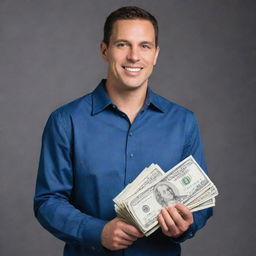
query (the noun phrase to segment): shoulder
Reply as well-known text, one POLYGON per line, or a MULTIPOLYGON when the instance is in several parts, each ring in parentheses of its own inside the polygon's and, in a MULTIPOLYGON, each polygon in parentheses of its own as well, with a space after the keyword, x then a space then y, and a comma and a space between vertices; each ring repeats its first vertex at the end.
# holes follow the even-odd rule
POLYGON ((85 118, 90 116, 92 107, 91 106, 91 94, 93 93, 89 93, 85 95, 68 103, 61 106, 54 110, 53 110, 48 119, 45 128, 45 130, 58 129, 64 129, 67 133, 68 131, 69 134, 72 129, 72 122, 73 124, 75 119, 76 120, 81 117, 85 118))
POLYGON ((91 94, 93 93, 89 93, 85 95, 72 101, 61 106, 54 110, 51 114, 54 118, 61 119, 71 118, 79 114, 87 114, 91 113, 91 94))
POLYGON ((167 115, 177 115, 186 117, 190 117, 193 118, 194 114, 195 113, 191 110, 185 107, 170 100, 162 96, 155 93, 154 92, 155 96, 154 96, 157 100, 158 103, 159 101, 159 105, 162 109, 167 115))

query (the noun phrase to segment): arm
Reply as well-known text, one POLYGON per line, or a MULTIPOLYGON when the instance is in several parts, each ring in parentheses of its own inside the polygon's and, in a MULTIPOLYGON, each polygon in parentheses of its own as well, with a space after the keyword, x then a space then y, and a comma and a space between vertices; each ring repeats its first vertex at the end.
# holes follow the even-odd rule
MULTIPOLYGON (((212 208, 206 209, 192 213, 185 206, 181 205, 177 205, 176 207, 171 206, 166 209, 164 209, 158 217, 158 220, 161 226, 163 233, 167 236, 172 237, 173 241, 178 242, 182 242, 188 239, 193 237, 197 231, 203 227, 206 223, 207 219, 212 216, 212 208)), ((204 171, 207 173, 207 168, 204 156, 203 147, 201 140, 200 134, 199 127, 194 114, 190 112, 187 117, 186 124, 186 141, 183 152, 182 160, 191 155, 194 157, 204 171)))
POLYGON ((72 149, 72 134, 70 126, 63 117, 60 111, 54 111, 51 115, 47 122, 43 135, 41 152, 37 179, 36 186, 36 191, 34 201, 34 213, 41 225, 58 238, 68 243, 76 243, 94 250, 103 250, 101 243, 101 233, 106 221, 92 217, 82 212, 72 204, 71 199, 73 184, 72 149))

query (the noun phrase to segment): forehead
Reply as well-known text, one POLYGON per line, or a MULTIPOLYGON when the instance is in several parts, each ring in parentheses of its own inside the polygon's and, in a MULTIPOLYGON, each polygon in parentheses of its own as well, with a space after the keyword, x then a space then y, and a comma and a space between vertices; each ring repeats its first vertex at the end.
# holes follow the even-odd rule
POLYGON ((133 20, 117 20, 114 24, 113 26, 111 35, 110 40, 118 40, 122 39, 130 41, 135 41, 133 40, 140 41, 150 41, 154 43, 155 39, 155 33, 154 28, 151 22, 147 20, 140 19, 137 19, 133 20))

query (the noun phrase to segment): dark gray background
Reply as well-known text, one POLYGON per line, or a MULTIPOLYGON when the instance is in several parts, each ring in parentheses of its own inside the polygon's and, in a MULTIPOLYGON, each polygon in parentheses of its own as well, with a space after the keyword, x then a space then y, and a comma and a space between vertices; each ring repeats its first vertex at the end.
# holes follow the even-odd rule
POLYGON ((51 111, 59 106, 91 91, 106 73, 106 65, 99 56, 99 43, 102 38, 103 24, 107 15, 119 6, 135 4, 152 12, 159 19, 161 49, 158 64, 150 81, 151 87, 160 94, 178 103, 191 109, 196 113, 200 123, 211 177, 219 189, 220 194, 218 198, 214 216, 203 230, 199 231, 195 238, 183 244, 183 255, 223 255, 227 256, 256 255, 255 236, 255 167, 256 153, 255 149, 256 135, 255 107, 256 79, 255 71, 256 65, 256 1, 239 0, 199 0, 191 1, 181 0, 119 1, 109 0, 105 1, 31 0, 0 0, 0 7, 0 123, 0 193, 1 197, 0 224, 0 255, 7 256, 13 255, 44 256, 62 255, 63 242, 59 241, 42 228, 34 218, 32 210, 32 204, 39 154, 42 129, 51 111))

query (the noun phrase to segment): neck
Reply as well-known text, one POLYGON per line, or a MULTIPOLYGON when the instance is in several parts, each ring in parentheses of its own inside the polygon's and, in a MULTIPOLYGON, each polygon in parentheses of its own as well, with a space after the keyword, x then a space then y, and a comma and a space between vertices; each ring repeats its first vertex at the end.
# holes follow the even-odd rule
POLYGON ((147 84, 144 85, 133 89, 129 88, 125 89, 124 88, 120 86, 116 86, 108 80, 106 82, 106 89, 108 94, 112 101, 117 107, 129 117, 131 123, 133 122, 140 109, 141 109, 144 104, 146 96, 147 90, 147 84))

